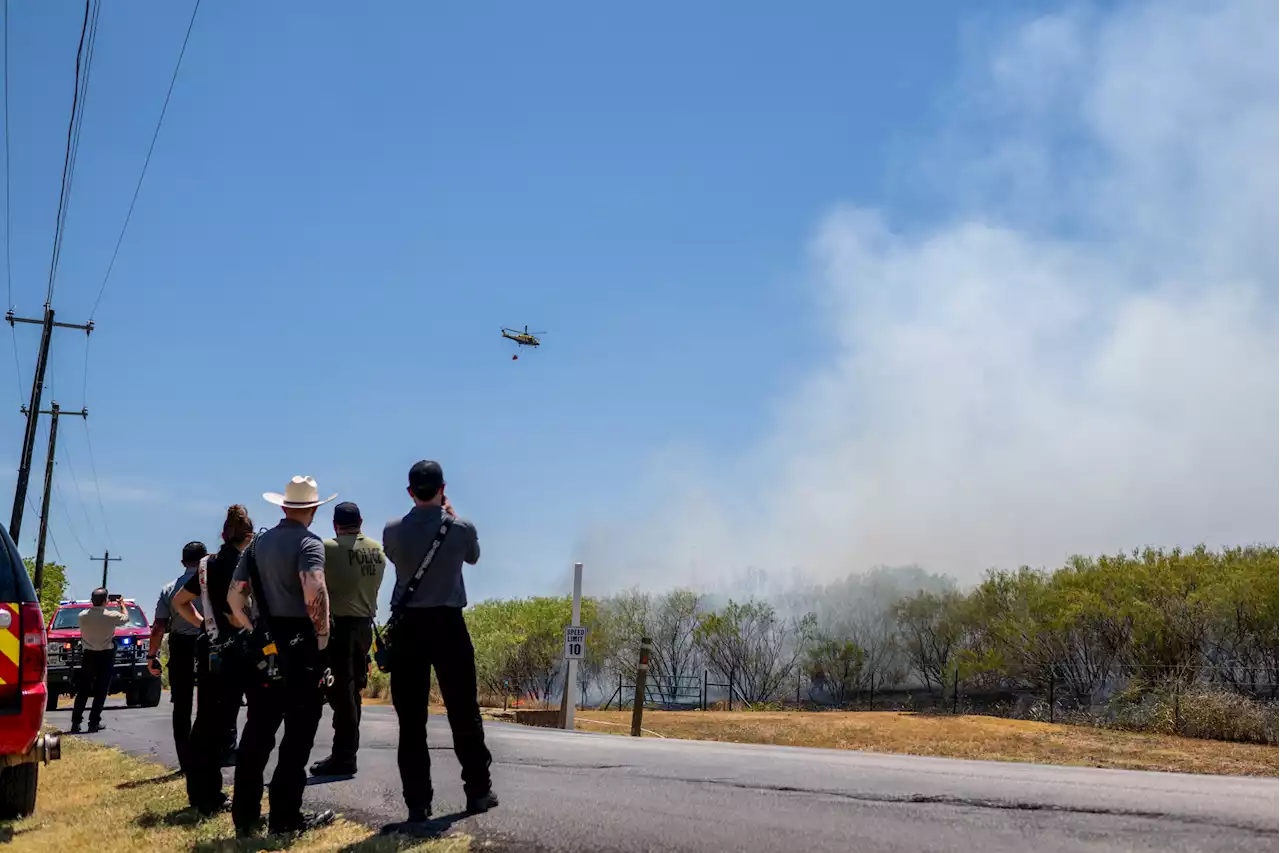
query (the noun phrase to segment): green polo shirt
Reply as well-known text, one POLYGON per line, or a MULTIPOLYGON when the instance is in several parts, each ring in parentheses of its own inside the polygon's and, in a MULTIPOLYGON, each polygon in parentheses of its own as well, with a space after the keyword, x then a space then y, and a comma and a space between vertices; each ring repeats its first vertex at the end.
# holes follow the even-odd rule
POLYGON ((379 542, 360 533, 339 535, 335 538, 324 540, 325 558, 325 579, 329 594, 331 614, 336 617, 360 617, 372 619, 376 614, 378 594, 386 566, 386 558, 379 542))

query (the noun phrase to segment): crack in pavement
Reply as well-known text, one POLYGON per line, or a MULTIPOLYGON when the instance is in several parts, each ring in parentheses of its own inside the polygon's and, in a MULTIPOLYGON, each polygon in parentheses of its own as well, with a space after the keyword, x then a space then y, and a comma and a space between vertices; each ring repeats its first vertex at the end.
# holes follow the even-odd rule
POLYGON ((1239 823, 1150 811, 1116 808, 1065 805, 1053 803, 1021 802, 937 795, 915 794, 894 795, 890 794, 852 793, 792 786, 742 783, 724 779, 682 780, 672 780, 725 786, 739 789, 826 796, 850 800, 876 803, 937 805, 1010 811, 1039 811, 1148 819, 1230 829, 1258 835, 1274 836, 1274 831, 1239 823))

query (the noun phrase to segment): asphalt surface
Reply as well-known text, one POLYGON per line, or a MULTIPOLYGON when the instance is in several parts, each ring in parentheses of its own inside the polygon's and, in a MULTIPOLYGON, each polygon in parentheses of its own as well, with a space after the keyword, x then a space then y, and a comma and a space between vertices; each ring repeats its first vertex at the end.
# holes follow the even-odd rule
MULTIPOLYGON (((468 833, 499 851, 786 851, 1011 853, 1073 851, 1276 851, 1279 839, 1280 783, 1275 779, 1216 777, 883 755, 846 751, 621 737, 486 722, 486 737, 495 761, 492 770, 500 807, 480 816, 462 817, 463 795, 446 720, 432 716, 428 726, 439 831, 468 833)), ((310 784, 308 807, 326 807, 375 827, 405 819, 395 755, 397 733, 394 712, 390 707, 366 707, 357 777, 310 784)), ((167 702, 154 709, 127 709, 112 701, 104 717, 107 730, 87 737, 175 767, 167 702)), ((327 711, 311 760, 327 756, 331 735, 327 711)), ((69 726, 69 710, 50 713, 51 725, 69 726)))

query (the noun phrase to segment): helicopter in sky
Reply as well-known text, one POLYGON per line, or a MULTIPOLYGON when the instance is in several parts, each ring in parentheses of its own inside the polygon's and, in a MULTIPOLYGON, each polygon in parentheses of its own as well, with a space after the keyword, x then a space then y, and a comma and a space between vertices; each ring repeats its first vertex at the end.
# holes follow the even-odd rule
MULTIPOLYGON (((540 346, 541 342, 538 336, 546 334, 543 332, 529 333, 527 324, 522 331, 508 328, 503 328, 501 331, 503 337, 514 342, 519 346, 527 346, 536 347, 540 346)), ((512 360, 518 360, 518 354, 512 354, 512 360)))

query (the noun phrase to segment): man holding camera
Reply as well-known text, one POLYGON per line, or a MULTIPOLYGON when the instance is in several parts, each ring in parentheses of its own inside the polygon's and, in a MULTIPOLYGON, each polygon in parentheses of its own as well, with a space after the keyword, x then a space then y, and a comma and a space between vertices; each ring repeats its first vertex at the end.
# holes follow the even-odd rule
POLYGON ((113 673, 115 654, 115 630, 128 622, 129 617, 123 599, 118 597, 113 601, 114 607, 108 607, 109 592, 105 587, 96 589, 91 594, 91 606, 80 613, 78 619, 81 635, 82 654, 75 699, 73 704, 71 733, 79 733, 87 701, 92 697, 92 705, 89 716, 89 732, 96 732, 102 729, 101 718, 113 673))
POLYGON ((484 812, 498 804, 490 779, 491 756, 486 747, 478 703, 474 650, 462 612, 467 603, 462 565, 477 563, 480 553, 476 528, 470 521, 457 518, 444 493, 445 482, 440 464, 424 459, 411 467, 407 490, 415 505, 404 517, 387 522, 382 539, 387 556, 395 565, 397 582, 393 596, 386 657, 390 665, 392 698, 399 722, 398 765, 410 824, 429 820, 433 795, 426 732, 431 667, 435 668, 461 770, 468 813, 484 812))

